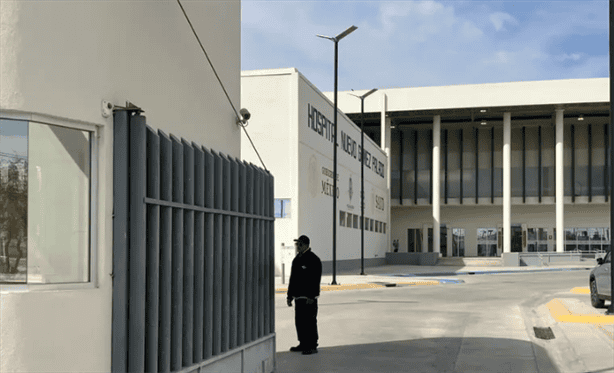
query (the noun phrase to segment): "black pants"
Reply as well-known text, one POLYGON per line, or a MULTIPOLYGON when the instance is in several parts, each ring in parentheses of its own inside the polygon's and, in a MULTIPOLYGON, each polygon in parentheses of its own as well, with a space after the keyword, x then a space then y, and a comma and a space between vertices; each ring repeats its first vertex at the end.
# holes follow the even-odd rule
POLYGON ((318 339, 317 322, 317 313, 318 309, 317 300, 316 298, 312 304, 307 304, 306 299, 295 299, 295 324, 300 345, 305 348, 316 348, 318 339))

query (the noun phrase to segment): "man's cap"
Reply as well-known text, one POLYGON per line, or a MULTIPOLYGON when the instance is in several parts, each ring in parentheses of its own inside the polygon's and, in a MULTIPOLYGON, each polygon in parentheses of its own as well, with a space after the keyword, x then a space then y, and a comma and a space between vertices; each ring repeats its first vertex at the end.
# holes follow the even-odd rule
POLYGON ((301 235, 299 238, 294 240, 296 242, 308 245, 310 244, 310 239, 305 235, 301 235))

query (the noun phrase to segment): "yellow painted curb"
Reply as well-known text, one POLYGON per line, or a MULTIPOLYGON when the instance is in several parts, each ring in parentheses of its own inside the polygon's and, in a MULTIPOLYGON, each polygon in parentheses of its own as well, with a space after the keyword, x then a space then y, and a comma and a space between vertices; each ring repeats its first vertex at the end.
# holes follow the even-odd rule
POLYGON ((576 294, 590 294, 590 289, 587 287, 575 287, 571 289, 570 292, 576 294))
POLYGON ((606 315, 582 314, 574 314, 558 299, 554 299, 545 305, 549 308, 551 314, 556 321, 563 322, 593 324, 614 324, 614 316, 606 315))

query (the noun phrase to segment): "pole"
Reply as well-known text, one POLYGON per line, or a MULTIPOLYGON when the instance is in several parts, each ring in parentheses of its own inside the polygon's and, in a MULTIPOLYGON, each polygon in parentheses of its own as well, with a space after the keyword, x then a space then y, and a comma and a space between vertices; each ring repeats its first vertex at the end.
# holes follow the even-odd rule
POLYGON ((338 40, 334 39, 334 46, 335 49, 334 54, 334 112, 333 116, 334 120, 334 144, 333 148, 334 164, 333 177, 334 175, 333 184, 333 217, 332 221, 333 235, 333 275, 331 285, 337 285, 336 278, 336 246, 337 204, 337 149, 338 145, 337 138, 338 133, 337 122, 337 95, 338 85, 337 87, 338 79, 338 40))
MULTIPOLYGON (((614 144, 614 120, 613 116, 614 112, 614 86, 612 83, 612 79, 614 72, 614 62, 612 56, 614 49, 614 0, 609 0, 609 28, 610 44, 609 48, 610 66, 610 77, 609 81, 610 89, 610 128, 609 132, 610 140, 610 144, 614 144)), ((613 248, 614 240, 612 240, 613 233, 614 233, 612 225, 614 221, 614 198, 610 197, 610 267, 611 295, 614 294, 614 265, 612 265, 614 252, 613 248)), ((614 171, 614 151, 610 151, 610 178, 609 176, 610 184, 606 193, 607 195, 612 190, 611 185, 613 183, 614 171)), ((609 307, 606 314, 610 315, 614 315, 614 295, 611 298, 609 307)))
POLYGON ((365 275, 364 270, 364 228, 365 224, 364 215, 364 98, 366 97, 361 97, 361 160, 361 271, 360 275, 365 275))

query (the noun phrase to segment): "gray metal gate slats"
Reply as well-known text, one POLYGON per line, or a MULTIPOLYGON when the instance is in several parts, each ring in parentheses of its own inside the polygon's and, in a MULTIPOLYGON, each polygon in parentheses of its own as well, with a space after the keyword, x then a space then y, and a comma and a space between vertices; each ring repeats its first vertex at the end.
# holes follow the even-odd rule
MULTIPOLYGON (((230 296, 230 340, 229 347, 231 350, 237 347, 238 343, 237 339, 238 319, 238 299, 239 295, 238 286, 238 218, 232 215, 230 218, 230 276, 230 288, 229 292, 230 296)), ((229 158, 230 172, 229 188, 230 196, 230 211, 238 212, 238 173, 237 164, 234 159, 229 158)))
MULTIPOLYGON (((238 325, 238 334, 237 345, 242 346, 245 342, 245 324, 246 272, 246 245, 245 235, 246 233, 246 219, 239 219, 238 234, 239 241, 238 246, 238 325)), ((246 213, 246 191, 245 170, 245 166, 241 161, 237 160, 238 188, 238 211, 241 213, 246 213)))
MULTIPOLYGON (((183 277, 183 342, 182 346, 183 358, 183 366, 188 366, 193 364, 193 341, 194 335, 193 324, 194 312, 193 308, 194 304, 194 211, 190 210, 183 210, 184 216, 184 236, 183 277)), ((190 205, 194 205, 194 150, 189 143, 182 139, 183 152, 184 158, 184 203, 190 205)))
MULTIPOLYGON (((230 348, 230 274, 231 250, 230 243, 231 239, 230 234, 230 216, 224 215, 222 219, 223 221, 223 236, 222 245, 223 265, 222 274, 223 278, 222 295, 223 302, 222 321, 222 352, 227 352, 230 348)), ((223 199, 222 204, 222 208, 228 212, 230 209, 230 165, 228 160, 224 155, 220 155, 222 164, 223 199)))
MULTIPOLYGON (((204 256, 205 246, 205 213, 200 211, 195 211, 194 236, 194 316, 193 320, 194 330, 194 339, 193 358, 195 363, 203 360, 204 352, 203 342, 204 340, 204 304, 205 300, 204 295, 204 285, 205 263, 204 256)), ((204 207, 205 203, 205 187, 204 180, 205 168, 204 153, 197 145, 193 143, 194 153, 194 204, 198 206, 204 207)))
MULTIPOLYGON (((260 296, 259 292, 260 286, 260 275, 261 277, 260 268, 260 237, 261 233, 259 221, 257 219, 253 219, 253 244, 252 248, 254 255, 253 265, 254 271, 253 283, 254 289, 253 306, 252 319, 253 331, 252 336, 253 340, 258 339, 260 335, 260 324, 259 320, 260 304, 260 296)), ((259 174, 253 165, 249 164, 252 169, 254 188, 253 210, 255 215, 259 213, 259 205, 258 201, 260 194, 260 182, 259 174)))
MULTIPOLYGON (((218 356, 222 351, 222 323, 223 303, 222 294, 223 276, 222 271, 223 267, 222 246, 223 225, 222 224, 223 216, 218 214, 214 216, 214 228, 213 232, 214 236, 214 293, 213 299, 214 311, 213 328, 214 332, 213 337, 213 354, 218 356)), ((222 209, 223 191, 222 166, 222 161, 220 156, 216 152, 212 151, 214 162, 215 171, 214 178, 214 205, 216 209, 222 209)))
MULTIPOLYGON (((274 254, 275 254, 273 249, 275 241, 274 220, 269 222, 269 233, 270 237, 269 248, 269 263, 270 267, 269 272, 269 280, 270 278, 269 288, 270 292, 269 297, 270 313, 269 311, 270 325, 269 333, 275 333, 275 281, 274 283, 275 275, 275 268, 273 264, 275 261, 274 254)), ((270 175, 269 180, 269 212, 268 217, 274 219, 274 179, 273 175, 270 175)))
MULTIPOLYGON (((171 325, 172 329, 171 340, 171 370, 179 370, 182 366, 182 354, 183 310, 183 233, 184 218, 182 209, 173 209, 172 233, 173 237, 172 254, 172 320, 171 325)), ((183 158, 183 147, 180 141, 171 134, 171 138, 173 153, 173 189, 173 201, 183 203, 183 195, 184 191, 183 184, 184 179, 183 158)))
MULTIPOLYGON (((250 218, 246 220, 246 304, 246 322, 245 320, 246 330, 245 342, 247 343, 254 340, 253 329, 253 314, 254 304, 253 300, 255 284, 253 280, 254 267, 253 264, 254 253, 253 246, 253 219, 250 218)), ((254 189, 253 184, 253 171, 251 167, 244 162, 245 167, 246 181, 246 210, 248 214, 253 214, 253 193, 254 189)))
POLYGON ((141 202, 145 197, 146 187, 146 135, 145 118, 141 116, 130 116, 130 135, 129 139, 130 153, 130 202, 129 267, 129 318, 128 329, 129 351, 128 368, 129 372, 143 371, 145 363, 145 321, 146 271, 146 227, 145 223, 146 215, 146 205, 141 202))
POLYGON ((113 281, 112 308, 112 368, 113 372, 127 372, 128 350, 127 346, 128 297, 128 236, 129 176, 129 147, 128 114, 125 110, 114 113, 114 168, 113 227, 113 268, 112 277, 113 281))
MULTIPOLYGON (((160 316, 158 370, 161 372, 170 372, 171 356, 172 284, 172 207, 161 206, 160 217, 160 273, 159 286, 160 292, 159 296, 160 312, 160 316)), ((160 197, 164 200, 172 200, 172 144, 170 138, 163 132, 159 130, 158 133, 160 144, 160 197)))
MULTIPOLYGON (((208 212, 205 217, 205 299, 208 300, 205 304, 204 341, 204 353, 203 358, 207 359, 213 356, 214 322, 214 302, 211 301, 214 299, 214 278, 215 273, 214 269, 215 265, 214 248, 214 214, 208 212)), ((213 154, 203 147, 205 158, 205 207, 214 208, 214 194, 215 190, 214 186, 215 174, 215 170, 213 154)))
POLYGON ((196 371, 207 364, 208 360, 215 361, 274 332, 274 233, 273 176, 253 165, 154 129, 146 125, 145 117, 129 111, 119 111, 114 114, 114 198, 112 372, 179 372, 196 371))
MULTIPOLYGON (((146 314, 147 328, 145 332, 146 347, 145 352, 145 370, 148 372, 154 372, 158 370, 158 335, 159 301, 160 249, 159 245, 160 235, 158 234, 160 225, 160 206, 154 205, 147 205, 147 232, 154 232, 154 234, 146 234, 146 250, 147 260, 146 277, 147 281, 146 304, 146 314)), ((160 196, 160 151, 159 138, 156 134, 153 129, 147 126, 147 197, 158 199, 160 196)))

